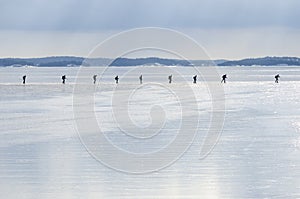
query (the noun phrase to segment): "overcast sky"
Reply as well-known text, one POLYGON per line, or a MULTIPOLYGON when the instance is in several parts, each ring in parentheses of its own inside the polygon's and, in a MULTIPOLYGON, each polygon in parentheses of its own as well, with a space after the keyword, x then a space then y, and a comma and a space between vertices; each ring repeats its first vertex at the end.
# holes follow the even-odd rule
POLYGON ((86 56, 95 45, 116 33, 133 28, 153 26, 174 29, 190 36, 203 46, 212 58, 220 58, 237 59, 247 57, 256 57, 269 55, 282 56, 300 56, 300 50, 298 46, 300 42, 300 11, 300 0, 158 0, 105 0, 4 0, 0 0, 0 57, 32 57, 58 55, 67 55, 86 56))

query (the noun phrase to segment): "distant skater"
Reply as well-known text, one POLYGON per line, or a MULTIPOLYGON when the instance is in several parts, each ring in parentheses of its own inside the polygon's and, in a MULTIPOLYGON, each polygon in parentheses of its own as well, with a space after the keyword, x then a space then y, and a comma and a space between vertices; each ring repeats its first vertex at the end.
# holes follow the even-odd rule
POLYGON ((221 83, 224 83, 222 82, 226 83, 227 74, 225 74, 222 76, 222 80, 221 83))
POLYGON ((63 75, 62 78, 62 83, 65 84, 66 76, 67 75, 63 75))
POLYGON ((144 83, 143 82, 143 76, 141 75, 139 76, 140 84, 144 83))
POLYGON ((172 75, 171 75, 169 76, 168 77, 169 83, 172 83, 172 75))
POLYGON ((23 84, 25 84, 26 80, 26 76, 25 74, 22 78, 23 80, 23 84))
POLYGON ((95 84, 97 80, 97 75, 93 75, 93 83, 95 84))
POLYGON ((115 78, 116 84, 118 84, 119 78, 117 75, 115 78))
POLYGON ((279 81, 280 75, 278 73, 275 77, 275 83, 279 83, 279 81))
POLYGON ((197 75, 193 76, 193 83, 196 84, 197 82, 197 75))

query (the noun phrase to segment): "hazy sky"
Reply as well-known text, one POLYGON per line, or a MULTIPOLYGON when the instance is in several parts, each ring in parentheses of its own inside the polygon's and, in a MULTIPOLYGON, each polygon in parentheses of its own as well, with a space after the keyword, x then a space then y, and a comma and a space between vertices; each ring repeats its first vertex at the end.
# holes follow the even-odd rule
POLYGON ((300 42, 300 11, 300 0, 161 0, 157 1, 151 0, 43 0, 0 0, 0 57, 31 57, 57 55, 67 55, 86 56, 94 46, 113 34, 133 28, 153 26, 174 29, 190 36, 203 46, 212 58, 221 58, 236 59, 246 57, 254 57, 270 55, 279 56, 300 56, 300 50, 298 46, 300 42))

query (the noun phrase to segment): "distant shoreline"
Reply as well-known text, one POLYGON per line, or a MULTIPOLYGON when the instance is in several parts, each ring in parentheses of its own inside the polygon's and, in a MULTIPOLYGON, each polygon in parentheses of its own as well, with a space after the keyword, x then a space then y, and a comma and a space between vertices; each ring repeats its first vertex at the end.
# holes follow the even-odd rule
POLYGON ((0 67, 21 67, 25 66, 44 67, 66 67, 89 66, 300 66, 300 58, 296 57, 274 57, 250 58, 232 61, 232 60, 219 59, 217 60, 191 60, 169 59, 156 57, 138 58, 118 58, 114 59, 104 58, 89 58, 70 56, 56 56, 52 57, 32 58, 0 58, 0 67))

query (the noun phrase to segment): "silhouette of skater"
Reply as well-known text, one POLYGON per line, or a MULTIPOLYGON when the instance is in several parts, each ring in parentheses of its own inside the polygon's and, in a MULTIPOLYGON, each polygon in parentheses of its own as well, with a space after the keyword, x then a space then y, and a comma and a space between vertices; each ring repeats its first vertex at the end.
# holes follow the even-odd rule
POLYGON ((139 76, 140 84, 144 83, 143 82, 143 76, 141 75, 139 76))
POLYGON ((193 76, 193 83, 196 84, 197 82, 197 75, 193 76))
POLYGON ((275 83, 279 83, 279 81, 280 75, 278 73, 275 77, 275 83))
POLYGON ((168 77, 169 83, 172 83, 172 75, 171 75, 169 76, 168 77))
POLYGON ((25 74, 22 78, 23 80, 23 84, 25 84, 26 80, 26 76, 25 74))
POLYGON ((119 78, 117 75, 115 78, 116 84, 118 84, 119 78))
POLYGON ((222 80, 221 83, 224 83, 222 82, 226 83, 227 74, 225 74, 222 76, 222 80))
POLYGON ((67 75, 63 75, 62 78, 62 83, 65 84, 66 76, 67 75))
POLYGON ((93 83, 95 84, 97 80, 97 75, 93 75, 93 83))

